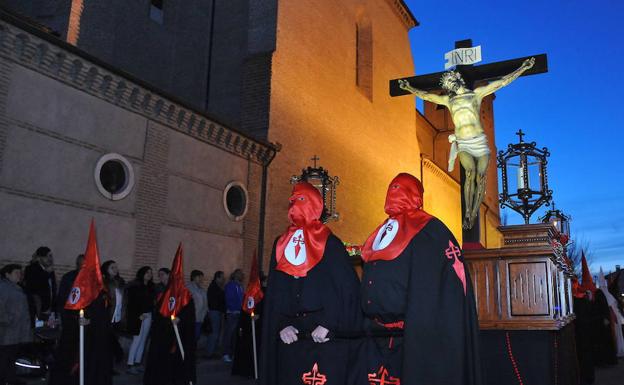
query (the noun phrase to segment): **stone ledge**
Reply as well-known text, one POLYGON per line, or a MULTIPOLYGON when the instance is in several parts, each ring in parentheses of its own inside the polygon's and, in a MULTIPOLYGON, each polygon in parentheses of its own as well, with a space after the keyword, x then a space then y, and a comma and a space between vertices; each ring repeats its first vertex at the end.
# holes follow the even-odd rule
POLYGON ((6 13, 0 13, 0 57, 55 79, 70 86, 150 119, 176 131, 184 133, 196 139, 243 158, 262 165, 272 158, 277 150, 274 145, 254 139, 225 126, 183 104, 162 96, 163 92, 155 88, 105 64, 97 64, 97 59, 93 58, 72 46, 66 48, 67 43, 48 35, 41 37, 46 33, 37 31, 31 26, 31 31, 6 21, 9 19, 17 25, 25 22, 13 20, 6 13))
POLYGON ((408 6, 404 2, 403 0, 386 0, 392 7, 395 13, 401 20, 406 28, 410 29, 414 27, 419 26, 419 23, 411 12, 408 6))

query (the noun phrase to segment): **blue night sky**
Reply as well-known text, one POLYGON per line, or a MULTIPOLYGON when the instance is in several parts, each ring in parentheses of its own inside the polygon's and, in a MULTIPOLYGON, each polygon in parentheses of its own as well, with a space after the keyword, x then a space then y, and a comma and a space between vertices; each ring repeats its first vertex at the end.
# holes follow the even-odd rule
MULTIPOLYGON (((532 0, 519 2, 497 1, 465 1, 449 0, 441 2, 405 0, 421 25, 411 30, 410 35, 417 75, 444 70, 444 53, 453 49, 455 40, 471 38, 474 45, 482 45, 483 63, 548 53, 549 73, 524 77, 498 92, 494 105, 497 149, 505 149, 508 143, 517 143, 515 133, 520 127, 527 135, 524 140, 536 141, 539 147, 547 146, 551 153, 548 171, 550 187, 553 191, 556 206, 572 216, 571 229, 572 239, 589 246, 591 269, 597 271, 601 265, 605 271, 613 270, 616 264, 624 265, 624 184, 620 158, 622 118, 616 111, 622 111, 622 69, 624 65, 624 45, 622 41, 622 16, 624 12, 624 2, 620 0, 597 0, 592 2, 576 0, 532 0)), ((523 223, 521 216, 509 209, 508 224, 523 223)), ((544 210, 530 218, 535 223, 544 210)))

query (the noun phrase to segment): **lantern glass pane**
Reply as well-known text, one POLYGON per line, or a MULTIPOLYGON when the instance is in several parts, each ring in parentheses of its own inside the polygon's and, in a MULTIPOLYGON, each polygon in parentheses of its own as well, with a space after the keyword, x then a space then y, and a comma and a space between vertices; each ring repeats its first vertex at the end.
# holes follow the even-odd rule
POLYGON ((529 186, 532 191, 538 191, 536 192, 542 191, 541 163, 540 159, 533 156, 527 156, 527 161, 529 177, 529 186))
POLYGON ((324 181, 321 177, 311 176, 312 177, 308 177, 306 181, 311 184, 316 188, 318 189, 322 196, 323 194, 324 181))
POLYGON ((508 160, 507 167, 507 175, 508 191, 512 194, 519 189, 523 188, 522 170, 520 166, 520 157, 513 157, 508 160))

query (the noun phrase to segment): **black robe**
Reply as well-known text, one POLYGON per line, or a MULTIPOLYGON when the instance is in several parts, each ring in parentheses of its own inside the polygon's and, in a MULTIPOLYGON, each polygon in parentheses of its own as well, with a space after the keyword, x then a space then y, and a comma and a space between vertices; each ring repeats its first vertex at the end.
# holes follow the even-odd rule
MULTIPOLYGON (((250 378, 254 378, 253 345, 252 322, 250 313, 242 311, 235 339, 235 350, 231 373, 234 375, 238 375, 250 378)), ((259 356, 261 349, 263 315, 264 299, 256 304, 254 311, 258 318, 255 322, 256 336, 256 349, 259 363, 259 356)), ((262 288, 263 292, 266 292, 266 288, 262 288)))
POLYGON ((143 321, 140 318, 141 314, 153 312, 154 306, 155 290, 153 284, 146 285, 141 282, 134 281, 126 290, 127 296, 126 321, 126 331, 133 336, 139 336, 141 327, 143 321))
POLYGON ((144 377, 144 385, 188 385, 191 380, 196 385, 196 365, 195 310, 192 299, 180 312, 177 316, 179 319, 178 328, 185 355, 184 361, 182 360, 171 319, 163 317, 158 310, 160 307, 158 303, 153 314, 153 319, 150 331, 151 338, 148 352, 144 377))
POLYGON ((462 283, 452 266, 455 261, 448 241, 458 248, 458 244, 449 229, 440 221, 434 218, 415 236, 399 256, 390 261, 378 260, 365 263, 362 280, 362 305, 366 318, 366 327, 373 332, 394 331, 400 334, 400 327, 389 328, 379 325, 403 322, 403 336, 372 338, 368 340, 365 360, 370 379, 378 380, 385 376, 386 384, 397 384, 408 385, 433 384, 456 385, 478 385, 482 383, 478 341, 479 329, 473 290, 468 270, 465 267, 466 295, 462 283))
POLYGON ((614 365, 618 364, 616 344, 611 324, 611 311, 604 293, 600 290, 596 290, 594 300, 592 306, 592 326, 594 333, 594 344, 593 348, 595 364, 599 366, 614 365))
POLYGON ((260 357, 260 385, 297 385, 308 383, 304 378, 325 377, 325 385, 346 385, 351 383, 352 344, 349 340, 333 338, 330 333, 330 341, 323 343, 316 343, 308 336, 317 326, 321 325, 333 333, 360 328, 359 283, 343 244, 336 236, 330 235, 327 241, 322 260, 308 272, 306 277, 296 278, 276 269, 275 244, 272 252, 268 282, 263 311, 264 315, 262 335, 262 347, 260 357), (280 330, 290 325, 294 326, 299 332, 297 342, 290 344, 284 344, 279 337, 280 330))
MULTIPOLYGON (((104 294, 102 294, 85 309, 85 318, 89 319, 89 324, 85 326, 85 385, 112 385, 112 355, 110 341, 112 331, 104 294)), ((56 360, 51 367, 49 385, 70 385, 79 383, 79 311, 63 309, 63 328, 56 355, 56 360)))
POLYGON ((573 303, 574 311, 576 316, 575 323, 575 334, 576 350, 579 366, 581 385, 594 384, 595 375, 593 355, 592 320, 592 316, 591 312, 592 304, 587 298, 579 298, 575 297, 573 303))

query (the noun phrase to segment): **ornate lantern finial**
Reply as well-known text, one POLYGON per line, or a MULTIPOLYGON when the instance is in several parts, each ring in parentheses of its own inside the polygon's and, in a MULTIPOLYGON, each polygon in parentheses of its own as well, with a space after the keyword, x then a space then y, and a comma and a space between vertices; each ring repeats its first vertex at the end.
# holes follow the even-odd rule
POLYGON ((331 220, 335 221, 339 219, 339 214, 336 210, 336 188, 339 184, 339 177, 337 176, 331 177, 323 167, 317 167, 317 162, 321 159, 315 154, 310 160, 314 161, 314 166, 303 169, 301 175, 293 175, 290 179, 290 184, 295 184, 301 181, 305 181, 311 184, 318 189, 322 196, 324 204, 324 210, 321 219, 324 224, 331 220))

